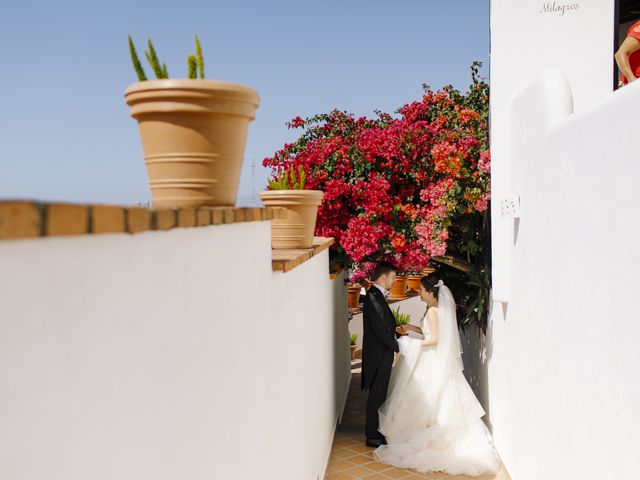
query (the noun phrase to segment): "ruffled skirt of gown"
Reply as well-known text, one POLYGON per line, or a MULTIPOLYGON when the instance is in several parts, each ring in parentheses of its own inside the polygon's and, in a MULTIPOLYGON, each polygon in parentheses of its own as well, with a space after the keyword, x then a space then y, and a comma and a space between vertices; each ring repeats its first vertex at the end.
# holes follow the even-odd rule
POLYGON ((444 371, 438 371, 433 348, 423 347, 421 340, 404 337, 399 340, 401 344, 401 355, 393 370, 389 388, 389 396, 380 410, 380 432, 384 434, 389 444, 374 450, 374 457, 380 462, 403 468, 413 468, 423 473, 441 471, 454 475, 461 474, 473 476, 497 472, 500 461, 489 432, 481 418, 486 414, 466 380, 460 367, 455 362, 449 362, 444 371))

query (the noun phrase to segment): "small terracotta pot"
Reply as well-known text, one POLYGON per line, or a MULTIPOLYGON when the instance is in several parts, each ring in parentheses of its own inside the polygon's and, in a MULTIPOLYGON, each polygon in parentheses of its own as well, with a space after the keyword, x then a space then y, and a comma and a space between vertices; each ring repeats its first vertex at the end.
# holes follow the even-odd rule
POLYGON ((272 248, 281 249, 312 248, 318 208, 322 201, 324 193, 318 190, 269 190, 260 192, 260 199, 266 207, 280 207, 286 209, 286 218, 279 218, 271 220, 272 248))
POLYGON ((259 103, 259 97, 256 91, 248 87, 231 83, 197 79, 165 79, 139 82, 128 87, 125 92, 125 99, 131 110, 131 114, 138 122, 140 134, 154 207, 235 206, 239 183, 249 122, 255 118, 255 111, 259 103))
POLYGON ((350 345, 351 356, 351 360, 355 360, 357 358, 356 353, 357 345, 350 345))
POLYGON ((435 272, 435 268, 429 267, 425 267, 427 268, 423 269, 422 276, 427 276, 435 272))
POLYGON ((406 289, 406 275, 396 275, 395 281, 391 288, 389 297, 395 299, 400 298, 404 298, 406 289))
POLYGON ((357 308, 359 303, 359 299, 361 291, 361 286, 357 285, 350 285, 348 288, 348 308, 357 308))
POLYGON ((407 290, 411 290, 415 292, 419 292, 420 290, 420 280, 422 277, 422 275, 408 275, 407 278, 407 290))

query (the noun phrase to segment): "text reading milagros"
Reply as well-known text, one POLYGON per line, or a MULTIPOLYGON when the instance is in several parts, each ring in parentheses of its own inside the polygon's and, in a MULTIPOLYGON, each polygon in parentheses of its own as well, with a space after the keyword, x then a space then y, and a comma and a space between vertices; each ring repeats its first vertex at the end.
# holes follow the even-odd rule
POLYGON ((579 3, 574 3, 568 4, 552 2, 546 2, 548 3, 543 3, 540 12, 541 14, 548 13, 554 13, 564 17, 565 13, 579 9, 579 3))

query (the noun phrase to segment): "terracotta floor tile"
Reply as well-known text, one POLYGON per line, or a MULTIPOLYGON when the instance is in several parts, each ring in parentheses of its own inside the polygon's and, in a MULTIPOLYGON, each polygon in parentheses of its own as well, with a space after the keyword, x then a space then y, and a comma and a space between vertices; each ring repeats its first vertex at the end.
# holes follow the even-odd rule
POLYGON ((367 468, 369 468, 378 472, 382 472, 394 468, 389 465, 376 462, 371 462, 373 463, 367 464, 367 468))
POLYGON ((450 477, 450 475, 440 472, 436 472, 434 473, 428 474, 430 479, 435 480, 443 480, 447 479, 448 480, 450 477))
POLYGON ((371 455, 373 451, 374 450, 368 447, 367 447, 364 444, 360 445, 355 445, 348 447, 353 451, 355 451, 359 453, 367 454, 371 455))
POLYGON ((355 478, 363 478, 373 473, 377 473, 372 470, 362 466, 359 466, 345 471, 344 473, 350 474, 351 475, 355 478))
POLYGON ((342 460, 332 463, 332 467, 339 471, 344 471, 355 466, 357 466, 356 465, 350 462, 343 460, 342 460))
POLYGON ((337 473, 339 474, 334 474, 326 476, 324 480, 353 480, 353 477, 349 475, 342 473, 337 473))
POLYGON ((332 456, 336 458, 337 459, 342 460, 358 455, 358 452, 355 452, 347 448, 345 448, 335 452, 332 456))
POLYGON ((411 471, 394 468, 384 472, 384 474, 393 479, 404 479, 409 476, 413 474, 411 471))
POLYGON ((372 457, 363 455, 357 455, 352 457, 351 458, 350 456, 349 461, 354 463, 358 465, 364 465, 374 463, 376 463, 372 457))
POLYGON ((378 473, 374 473, 374 474, 364 477, 364 479, 369 480, 390 480, 388 479, 390 478, 385 475, 378 473))

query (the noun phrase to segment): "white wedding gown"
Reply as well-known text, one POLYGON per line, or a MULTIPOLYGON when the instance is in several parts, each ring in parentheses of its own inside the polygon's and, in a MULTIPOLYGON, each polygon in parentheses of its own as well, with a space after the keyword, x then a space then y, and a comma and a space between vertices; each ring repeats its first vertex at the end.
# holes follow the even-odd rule
MULTIPOLYGON (((459 336, 455 319, 455 305, 452 298, 454 316, 437 313, 439 330, 438 344, 434 346, 422 346, 422 340, 405 336, 399 339, 400 356, 392 372, 387 399, 379 411, 380 421, 379 431, 385 435, 388 444, 380 447, 374 451, 374 457, 380 462, 403 468, 413 468, 423 473, 439 471, 454 475, 463 474, 472 476, 497 472, 500 461, 489 432, 481 419, 486 414, 463 375, 459 336)), ((430 338, 428 316, 434 315, 435 307, 431 307, 421 322, 425 338, 430 338)))

